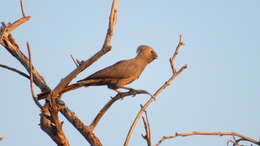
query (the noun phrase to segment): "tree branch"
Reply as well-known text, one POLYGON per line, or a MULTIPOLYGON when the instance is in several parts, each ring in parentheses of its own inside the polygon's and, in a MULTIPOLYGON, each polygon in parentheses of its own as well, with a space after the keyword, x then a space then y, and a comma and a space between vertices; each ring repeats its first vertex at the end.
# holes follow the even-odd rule
POLYGON ((138 90, 132 91, 131 90, 128 92, 123 92, 119 94, 115 95, 117 96, 111 98, 103 107, 96 116, 90 125, 90 126, 93 130, 97 125, 101 119, 108 110, 113 104, 114 103, 120 99, 122 99, 127 96, 132 96, 130 95, 134 96, 138 94, 147 94, 147 91, 142 90, 138 90))
MULTIPOLYGON (((20 62, 24 67, 27 71, 29 74, 30 72, 29 59, 22 53, 18 45, 15 40, 10 33, 16 28, 20 25, 24 23, 29 20, 28 18, 31 16, 27 16, 25 17, 20 19, 13 23, 8 26, 5 26, 3 22, 3 24, 1 28, 0 36, 1 40, 0 41, 0 45, 1 45, 6 48, 6 50, 20 62)), ((46 84, 43 77, 35 70, 33 66, 32 67, 35 71, 33 72, 34 80, 35 84, 43 91, 49 91, 50 89, 46 84)))
POLYGON ((20 6, 23 17, 27 17, 26 16, 24 9, 23 2, 24 1, 20 0, 20 6))
POLYGON ((19 70, 12 67, 7 66, 2 64, 0 64, 0 68, 1 67, 6 69, 17 73, 28 79, 30 79, 30 76, 29 76, 25 73, 19 70))
POLYGON ((176 77, 182 73, 187 67, 187 65, 183 66, 177 71, 176 70, 174 63, 175 63, 176 57, 178 54, 180 47, 184 45, 184 43, 182 39, 182 36, 180 36, 179 42, 172 57, 170 59, 170 63, 172 70, 173 73, 171 77, 158 89, 144 105, 140 110, 136 116, 136 117, 131 126, 129 130, 126 138, 124 144, 124 146, 128 146, 129 143, 135 129, 143 113, 154 100, 156 100, 156 99, 162 91, 174 81, 176 77))
POLYGON ((68 107, 64 105, 61 111, 61 112, 68 121, 75 127, 88 142, 93 146, 102 146, 102 144, 98 137, 96 136, 95 135, 92 128, 90 128, 90 126, 85 125, 76 115, 75 113, 71 111, 68 107))
MULTIPOLYGON (((146 133, 146 135, 142 135, 142 136, 146 141, 148 146, 152 146, 151 138, 152 140, 151 135, 151 130, 148 118, 147 111, 145 111, 145 117, 143 114, 142 118, 146 133)), ((141 107, 142 109, 142 106, 141 107)))
POLYGON ((45 104, 42 108, 42 112, 40 115, 41 119, 40 120, 40 126, 43 131, 59 146, 69 146, 69 144, 68 140, 65 135, 62 129, 63 122, 59 122, 59 120, 58 113, 60 109, 59 108, 56 104, 52 104, 52 106, 49 102, 45 102, 45 104))
POLYGON ((109 26, 107 31, 106 38, 103 45, 102 49, 89 59, 85 61, 81 61, 83 62, 74 70, 63 79, 55 88, 52 93, 55 98, 59 97, 58 96, 62 91, 77 75, 88 67, 96 61, 105 54, 111 50, 111 43, 112 37, 116 23, 118 7, 118 0, 113 0, 113 2, 109 19, 109 26))
MULTIPOLYGON (((159 146, 162 142, 168 139, 171 139, 182 136, 182 137, 186 136, 199 135, 207 135, 224 136, 235 136, 240 137, 241 140, 246 141, 253 143, 257 145, 260 145, 260 141, 255 140, 251 138, 238 133, 232 132, 201 132, 193 131, 195 132, 181 133, 175 133, 174 135, 170 136, 163 136, 158 142, 155 146, 159 146)), ((235 140, 236 142, 239 140, 235 140)))
POLYGON ((34 73, 32 66, 31 51, 29 42, 26 43, 26 44, 28 52, 29 59, 30 71, 30 82, 31 94, 33 98, 33 100, 37 106, 41 109, 42 109, 42 106, 39 102, 35 93, 33 79, 33 71, 34 73))

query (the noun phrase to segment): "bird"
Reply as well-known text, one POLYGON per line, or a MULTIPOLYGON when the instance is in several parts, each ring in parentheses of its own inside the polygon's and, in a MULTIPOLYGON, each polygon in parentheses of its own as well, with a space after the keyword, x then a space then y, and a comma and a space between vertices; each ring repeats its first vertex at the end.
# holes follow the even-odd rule
MULTIPOLYGON (((123 88, 121 89, 134 90, 131 88, 125 87, 125 85, 129 84, 138 79, 148 64, 149 64, 158 57, 157 53, 155 52, 153 48, 147 45, 139 45, 136 51, 137 55, 133 58, 131 59, 123 60, 119 61, 114 64, 104 68, 100 70, 81 80, 77 81, 78 82, 67 86, 62 90, 61 94, 84 86, 86 87, 91 86, 98 86, 107 85, 108 88, 113 90, 119 93, 121 93, 118 89, 123 88)), ((51 91, 47 91, 39 94, 38 95, 38 99, 42 99, 47 97, 50 92, 51 91)))

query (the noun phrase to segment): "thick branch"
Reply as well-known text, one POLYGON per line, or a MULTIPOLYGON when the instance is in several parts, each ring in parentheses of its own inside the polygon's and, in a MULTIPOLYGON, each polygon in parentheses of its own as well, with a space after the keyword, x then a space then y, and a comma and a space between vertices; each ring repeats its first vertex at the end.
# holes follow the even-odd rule
POLYGON ((50 105, 48 102, 46 102, 42 109, 42 113, 40 114, 41 118, 40 123, 41 128, 58 146, 69 146, 69 144, 68 140, 65 135, 62 129, 62 126, 63 122, 59 122, 58 113, 59 109, 58 111, 57 106, 53 105, 55 106, 50 105))
MULTIPOLYGON (((29 44, 27 44, 27 46, 29 54, 29 58, 24 55, 21 51, 18 45, 15 40, 10 33, 16 28, 20 25, 29 20, 30 16, 26 16, 7 26, 3 23, 2 24, 0 35, 0 44, 6 48, 10 54, 12 54, 26 69, 30 75, 31 83, 30 81, 32 95, 35 97, 33 85, 33 81, 42 90, 50 90, 46 83, 45 83, 44 79, 36 70, 32 65, 31 61, 31 57, 29 44)), ((54 104, 54 106, 49 104, 49 102, 45 102, 45 106, 41 107, 40 103, 34 98, 35 103, 41 108, 41 126, 42 130, 46 132, 55 142, 58 146, 69 146, 69 145, 68 141, 63 132, 62 127, 62 122, 59 122, 58 114, 59 108, 58 110, 54 104)), ((14 69, 11 69, 14 71, 26 77, 28 77, 27 76, 20 72, 14 69)))
POLYGON ((255 140, 251 138, 238 133, 232 132, 201 132, 193 131, 195 132, 181 133, 175 133, 174 135, 170 136, 165 136, 161 138, 155 146, 159 146, 162 142, 168 139, 171 139, 182 136, 182 137, 186 136, 199 135, 207 135, 224 136, 235 136, 240 137, 241 140, 248 141, 257 145, 260 145, 260 141, 255 140))
POLYGON ((64 107, 61 111, 61 112, 71 124, 75 127, 88 142, 93 146, 102 146, 102 145, 99 139, 93 132, 92 128, 91 128, 83 123, 75 114, 75 113, 70 110, 70 109, 66 107, 68 106, 64 106, 64 107))
MULTIPOLYGON (((69 145, 68 141, 63 132, 62 127, 63 122, 59 122, 58 112, 61 110, 63 115, 82 133, 86 132, 83 136, 89 141, 91 145, 95 145, 98 146, 102 145, 98 138, 94 134, 92 129, 87 126, 82 126, 83 124, 79 119, 75 117, 72 113, 65 105, 61 106, 56 104, 56 96, 65 86, 69 84, 72 79, 76 77, 79 73, 85 69, 101 57, 109 51, 111 50, 111 42, 116 22, 118 5, 118 1, 114 0, 112 5, 111 12, 109 19, 109 25, 104 43, 102 49, 89 59, 85 61, 81 62, 78 68, 73 71, 63 80, 58 84, 52 93, 49 99, 45 101, 45 105, 42 107, 41 120, 41 126, 42 130, 46 132, 58 145, 67 146, 69 145), (80 124, 82 127, 86 128, 80 128, 80 124)), ((24 55, 21 51, 18 45, 13 37, 12 38, 11 32, 19 26, 27 21, 32 17, 29 16, 24 16, 24 17, 11 24, 6 26, 3 22, 3 26, 0 29, 0 44, 7 49, 9 53, 13 55, 25 68, 30 74, 31 72, 31 77, 33 77, 33 82, 43 91, 50 91, 50 89, 45 82, 44 79, 30 63, 29 58, 24 55)), ((21 9, 23 12, 23 6, 21 2, 21 9)), ((32 94, 35 94, 32 87, 32 94)), ((31 86, 33 85, 31 81, 31 86)))
MULTIPOLYGON (((144 105, 140 110, 137 115, 130 128, 128 132, 128 134, 125 140, 124 146, 128 146, 129 143, 135 129, 143 113, 148 107, 159 95, 163 90, 173 82, 176 77, 184 71, 187 67, 187 65, 180 67, 182 68, 178 70, 180 71, 176 71, 174 64, 175 59, 181 46, 185 45, 184 44, 181 39, 180 39, 178 44, 173 55, 170 59, 171 60, 170 63, 172 70, 173 73, 171 77, 158 89, 144 105)), ((181 38, 181 36, 179 37, 181 38)))

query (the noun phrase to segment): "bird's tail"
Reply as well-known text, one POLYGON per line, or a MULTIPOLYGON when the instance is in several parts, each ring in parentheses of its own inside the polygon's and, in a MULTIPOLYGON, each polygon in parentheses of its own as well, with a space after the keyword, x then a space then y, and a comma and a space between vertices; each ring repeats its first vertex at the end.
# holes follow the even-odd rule
MULTIPOLYGON (((77 82, 79 83, 72 84, 66 87, 62 90, 60 94, 73 90, 74 90, 83 86, 88 86, 88 84, 81 82, 77 82)), ((38 95, 38 100, 40 100, 46 98, 50 93, 50 91, 46 91, 44 92, 43 92, 39 94, 38 95)))

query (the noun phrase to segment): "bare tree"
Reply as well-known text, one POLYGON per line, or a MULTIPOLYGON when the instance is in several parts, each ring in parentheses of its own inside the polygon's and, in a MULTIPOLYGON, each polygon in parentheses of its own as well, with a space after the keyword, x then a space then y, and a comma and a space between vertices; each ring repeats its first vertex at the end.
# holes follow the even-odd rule
MULTIPOLYGON (((107 102, 101 110, 97 114, 91 123, 87 125, 83 122, 76 115, 66 104, 61 98, 63 89, 68 86, 75 77, 112 49, 111 41, 117 20, 118 10, 118 0, 113 0, 113 1, 109 18, 108 28, 102 48, 88 59, 82 61, 72 58, 77 67, 72 71, 59 82, 54 89, 51 89, 45 81, 44 77, 36 69, 33 64, 31 52, 31 48, 29 42, 26 42, 26 46, 28 51, 27 55, 19 49, 20 47, 11 33, 19 26, 30 20, 31 16, 26 15, 22 1, 20 1, 21 10, 23 17, 12 23, 5 24, 3 21, 0 30, 0 44, 15 58, 23 65, 27 72, 26 73, 14 68, 1 64, 0 67, 15 72, 31 81, 30 86, 32 98, 34 102, 40 109, 40 128, 59 146, 69 146, 69 140, 66 136, 63 130, 63 123, 60 119, 58 113, 61 113, 81 134, 92 146, 101 146, 102 144, 98 136, 95 135, 94 130, 104 115, 115 102, 127 96, 148 93, 143 90, 137 90, 133 93, 130 89, 129 92, 122 92, 117 94, 107 102), (48 92, 49 94, 42 104, 40 103, 37 95, 35 92, 35 85, 43 92, 48 92)), ((180 35, 178 44, 172 56, 169 61, 172 70, 172 74, 168 80, 161 86, 158 89, 154 94, 148 96, 151 96, 144 105, 141 105, 141 108, 131 126, 125 140, 124 145, 128 146, 135 129, 142 116, 146 134, 142 136, 146 141, 148 146, 152 146, 152 134, 146 110, 148 109, 150 104, 158 98, 161 92, 173 82, 177 76, 181 74, 187 67, 187 65, 182 66, 180 69, 176 69, 176 57, 184 44, 182 35, 180 35)), ((237 137, 239 137, 239 139, 230 140, 229 143, 238 146, 240 141, 247 141, 255 144, 260 145, 260 142, 251 138, 238 133, 226 132, 193 132, 189 133, 177 133, 171 136, 165 136, 158 141, 156 145, 160 145, 164 140, 174 138, 179 136, 202 135, 221 135, 219 136, 227 135, 237 137)), ((0 136, 0 141, 5 137, 0 136)))

